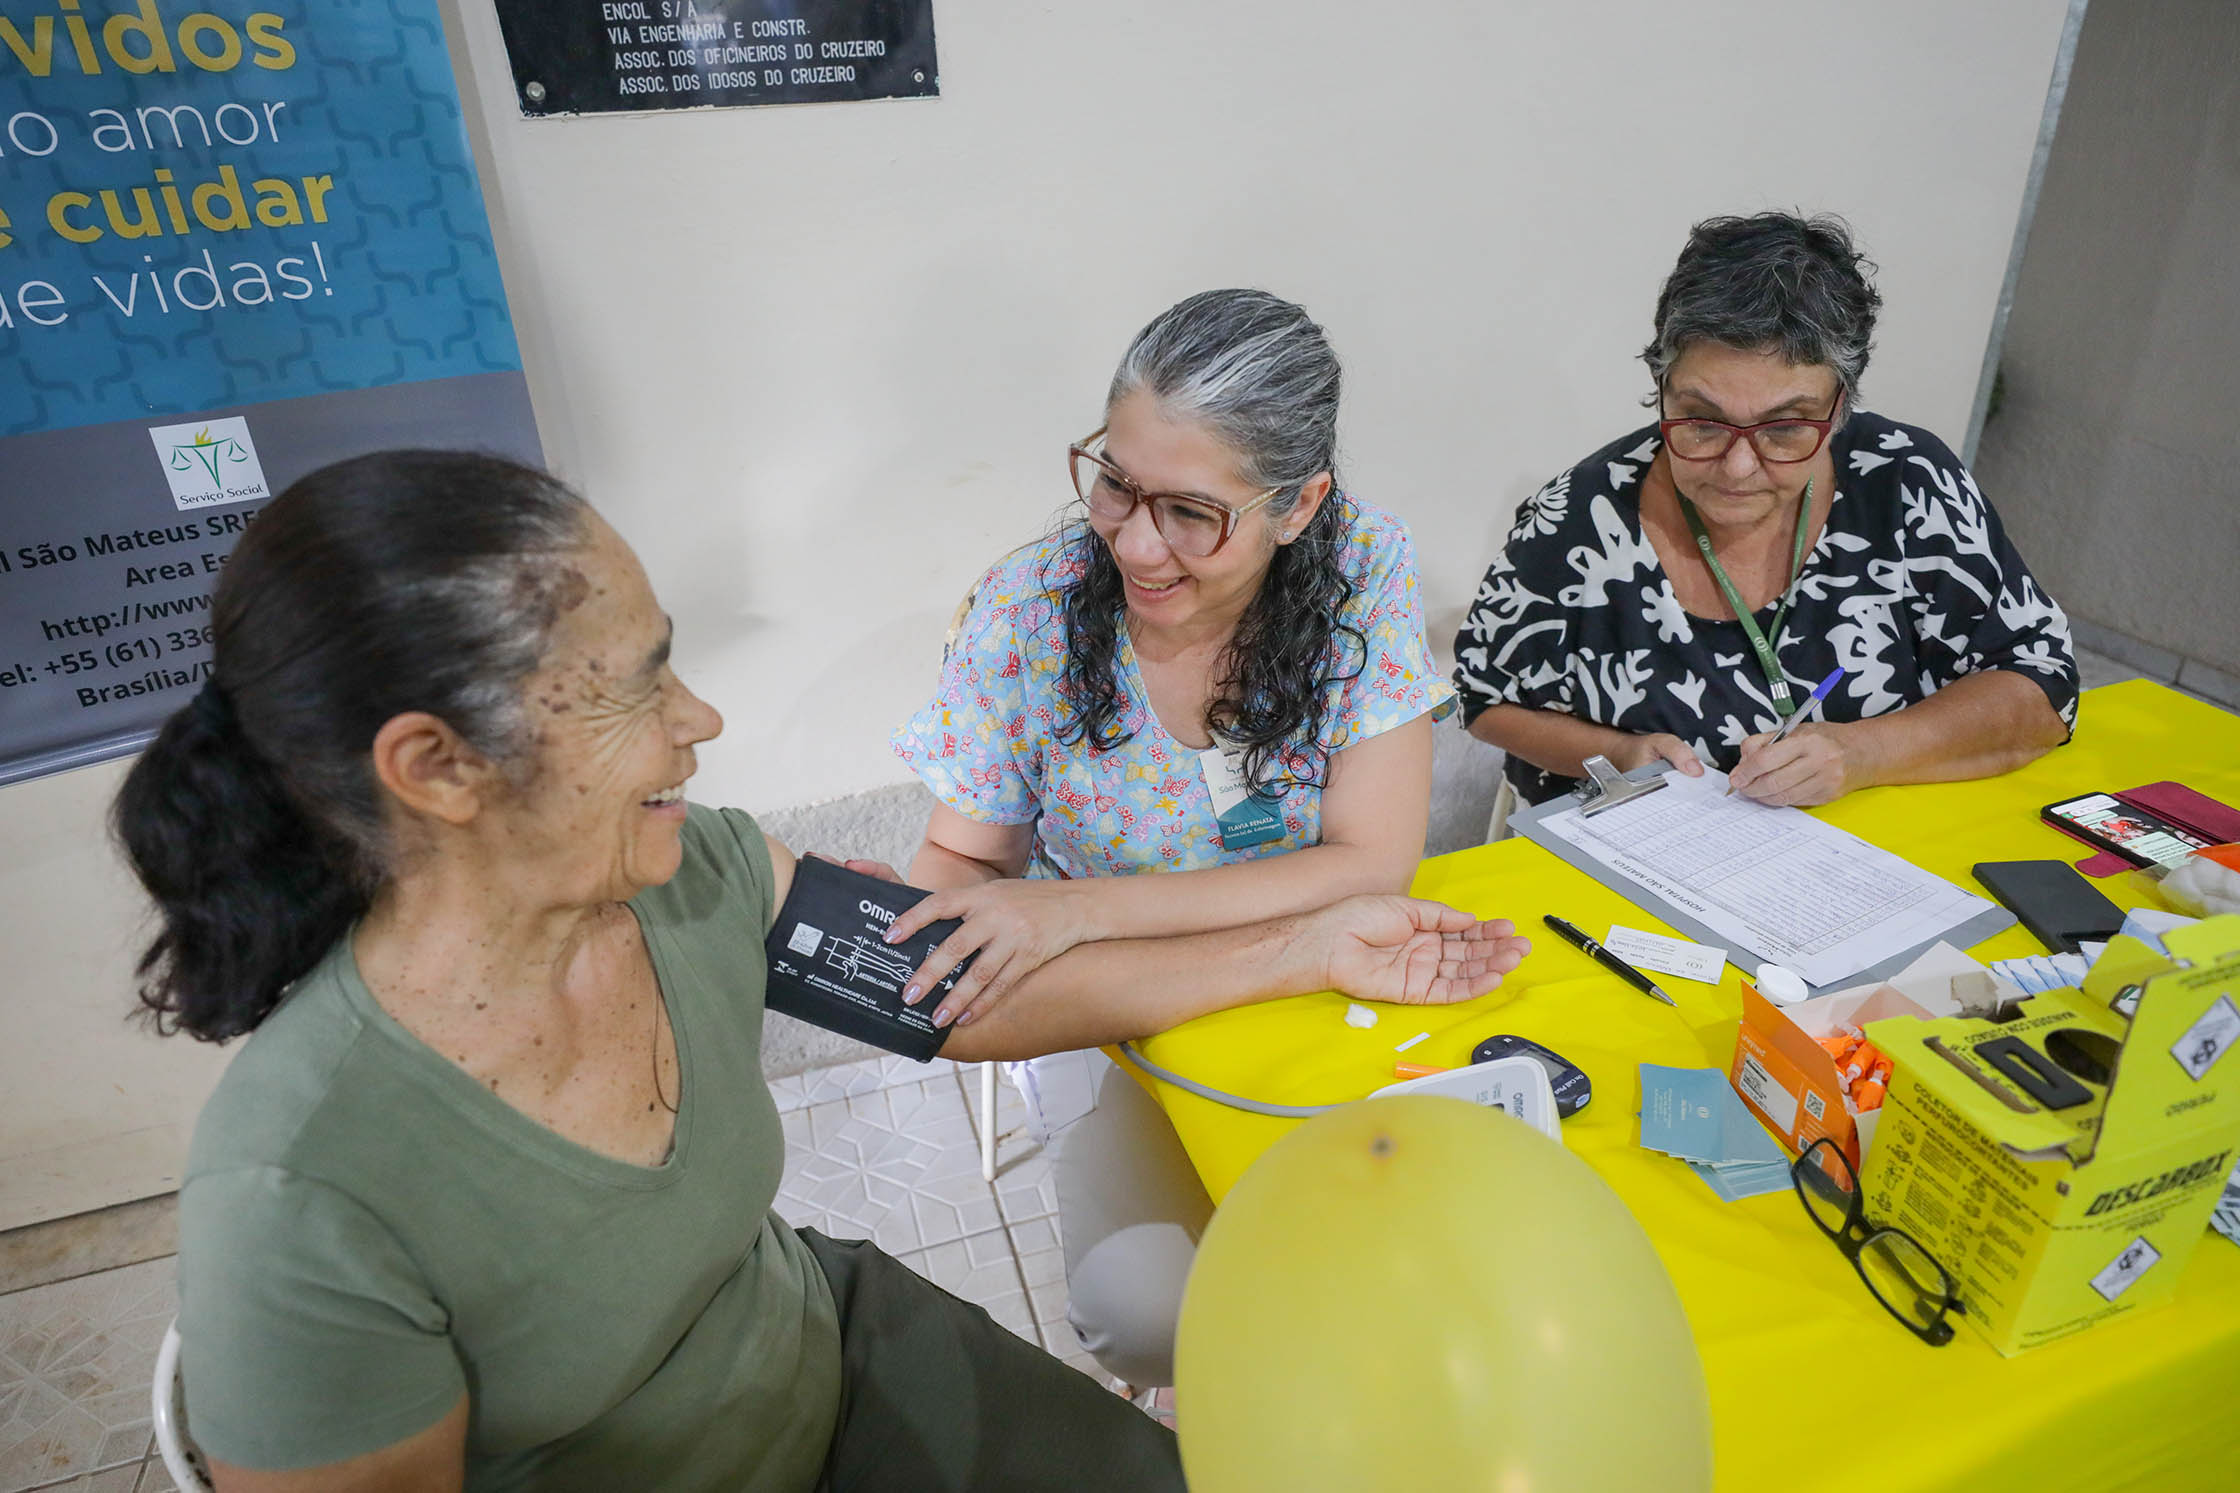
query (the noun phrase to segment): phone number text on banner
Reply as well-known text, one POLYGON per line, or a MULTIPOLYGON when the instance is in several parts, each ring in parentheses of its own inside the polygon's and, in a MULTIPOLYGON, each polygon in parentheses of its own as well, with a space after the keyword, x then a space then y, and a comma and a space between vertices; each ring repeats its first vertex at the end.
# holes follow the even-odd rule
POLYGON ((130 750, 207 674, 209 589, 263 500, 311 467, 381 445, 468 445, 534 458, 539 454, 512 327, 434 0, 0 0, 0 783, 130 750))

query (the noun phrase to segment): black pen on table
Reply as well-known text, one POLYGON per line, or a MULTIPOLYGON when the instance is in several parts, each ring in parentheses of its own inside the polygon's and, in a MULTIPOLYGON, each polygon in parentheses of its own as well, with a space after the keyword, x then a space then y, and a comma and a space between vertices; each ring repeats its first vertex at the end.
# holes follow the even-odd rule
POLYGON ((1544 915, 1543 922, 1559 935, 1638 990, 1662 1001, 1669 1006, 1677 1006, 1674 1000, 1639 971, 1592 939, 1572 923, 1553 915, 1544 915))

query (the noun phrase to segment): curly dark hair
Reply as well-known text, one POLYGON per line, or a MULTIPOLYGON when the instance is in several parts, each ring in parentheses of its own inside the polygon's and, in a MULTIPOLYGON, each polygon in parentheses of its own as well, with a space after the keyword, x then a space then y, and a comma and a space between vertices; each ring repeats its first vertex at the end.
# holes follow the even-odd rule
MULTIPOLYGON (((1268 506, 1273 520, 1295 510, 1304 485, 1326 472, 1335 484, 1340 368, 1322 329, 1297 305, 1256 290, 1218 290, 1191 296, 1140 331, 1121 362, 1107 394, 1107 409, 1132 393, 1148 392, 1170 416, 1198 420, 1237 455, 1240 478, 1254 487, 1284 489, 1268 506)), ((1357 590, 1340 565, 1357 513, 1351 501, 1335 485, 1308 524, 1291 542, 1276 547, 1268 570, 1223 655, 1209 725, 1241 750, 1246 780, 1269 797, 1323 781, 1329 754, 1343 745, 1332 737, 1329 718, 1342 689, 1366 664, 1366 639, 1339 619, 1357 590)), ((1054 556, 1067 575, 1043 577, 1060 606, 1065 633, 1064 668, 1056 688, 1065 706, 1057 736, 1105 752, 1130 739, 1120 696, 1117 639, 1126 614, 1123 580, 1108 546, 1086 524, 1054 556)))

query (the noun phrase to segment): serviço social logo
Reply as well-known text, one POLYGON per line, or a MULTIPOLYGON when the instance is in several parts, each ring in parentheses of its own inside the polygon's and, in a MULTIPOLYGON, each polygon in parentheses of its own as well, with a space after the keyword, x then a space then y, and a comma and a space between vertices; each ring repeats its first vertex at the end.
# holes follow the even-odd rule
POLYGON ((150 428, 149 432, 177 509, 186 510, 256 500, 271 496, 245 418, 231 417, 150 428))

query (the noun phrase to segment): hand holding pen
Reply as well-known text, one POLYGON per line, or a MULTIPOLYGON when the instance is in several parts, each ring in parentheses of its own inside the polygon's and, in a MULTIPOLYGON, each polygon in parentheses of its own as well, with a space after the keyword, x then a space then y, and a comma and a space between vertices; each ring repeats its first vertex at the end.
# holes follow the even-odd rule
POLYGON ((1743 742, 1741 759, 1729 777, 1728 791, 1772 805, 1810 805, 1833 801, 1854 785, 1852 766, 1844 751, 1845 726, 1816 724, 1809 731, 1796 731, 1842 679, 1845 671, 1838 667, 1819 683, 1801 705, 1776 731, 1752 736, 1743 742))

